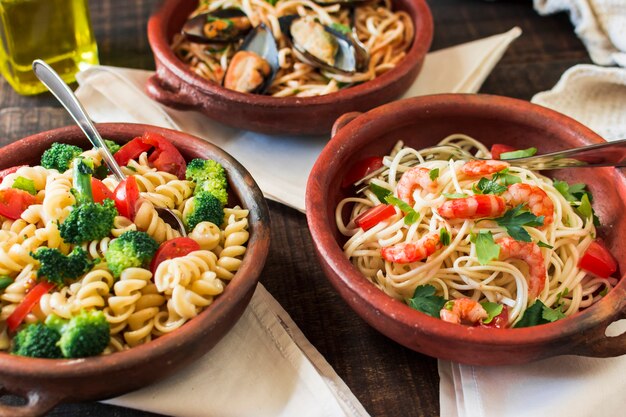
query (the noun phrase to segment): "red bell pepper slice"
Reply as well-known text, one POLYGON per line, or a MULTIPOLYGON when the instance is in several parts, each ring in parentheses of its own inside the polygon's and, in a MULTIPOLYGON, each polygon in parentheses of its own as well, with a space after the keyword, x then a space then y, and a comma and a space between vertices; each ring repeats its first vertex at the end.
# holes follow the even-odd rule
POLYGON ((519 150, 516 148, 508 145, 502 144, 497 144, 497 143, 492 145, 491 150, 491 158, 495 160, 499 160, 502 153, 505 153, 514 151, 519 150))
POLYGON ((105 199, 109 199, 114 200, 114 195, 112 191, 100 180, 92 177, 91 185, 92 187, 92 193, 94 202, 101 204, 103 203, 105 199))
POLYGON ((28 207, 36 202, 36 197, 25 191, 18 189, 11 188, 9 189, 0 190, 0 215, 13 220, 19 219, 21 215, 28 207))
POLYGON ((119 214, 132 220, 133 220, 136 212, 136 205, 140 195, 139 189, 136 180, 134 176, 130 176, 121 182, 120 182, 114 191, 114 201, 119 214))
POLYGON ((381 204, 371 208, 357 216, 354 221, 357 226, 362 228, 364 231, 368 230, 373 227, 377 224, 386 219, 392 216, 396 213, 395 207, 393 205, 385 204, 381 204))
POLYGON ((17 165, 19 166, 15 166, 1 170, 0 171, 0 182, 2 182, 7 175, 11 174, 16 172, 19 168, 27 166, 28 165, 17 165))
POLYGON ((383 166, 383 157, 368 157, 358 161, 351 167, 343 178, 341 186, 343 188, 349 188, 353 184, 370 173, 383 166))
POLYGON ((596 240, 591 243, 581 258, 578 266, 582 269, 595 275, 604 278, 609 277, 617 271, 617 263, 615 259, 601 241, 596 240))
POLYGON ((179 237, 167 241, 161 244, 152 260, 150 267, 151 271, 154 273, 161 262, 170 259, 184 256, 192 252, 200 250, 200 245, 193 239, 186 237, 179 237))
POLYGON ((186 163, 182 155, 175 146, 161 135, 147 131, 142 138, 143 143, 153 146, 155 149, 150 155, 148 160, 160 171, 164 171, 175 175, 180 179, 185 180, 186 163))
POLYGON ((55 287, 55 284, 47 281, 41 281, 29 291, 6 321, 8 327, 10 331, 15 331, 23 321, 24 319, 39 301, 44 294, 48 293, 51 289, 55 287))
POLYGON ((147 152, 152 149, 152 146, 143 142, 143 137, 136 137, 121 147, 113 156, 117 163, 121 166, 125 166, 128 164, 129 160, 138 158, 143 152, 147 152))

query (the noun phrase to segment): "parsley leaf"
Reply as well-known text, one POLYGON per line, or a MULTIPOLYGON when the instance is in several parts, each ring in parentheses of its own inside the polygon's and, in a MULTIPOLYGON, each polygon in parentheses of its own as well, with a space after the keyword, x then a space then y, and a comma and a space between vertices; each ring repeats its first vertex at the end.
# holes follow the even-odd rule
POLYGON ((439 177, 439 168, 434 168, 436 169, 431 169, 429 172, 429 176, 431 180, 432 181, 433 181, 439 177))
POLYGON ((582 196, 580 205, 576 209, 577 213, 585 220, 592 218, 595 226, 599 226, 600 224, 598 216, 595 213, 591 205, 591 203, 588 192, 582 196))
POLYGON ((484 177, 478 181, 478 183, 473 185, 472 190, 477 194, 493 194, 498 195, 504 193, 507 189, 507 187, 498 183, 496 178, 493 178, 490 180, 484 177))
POLYGON ((383 187, 373 183, 372 182, 369 186, 370 190, 375 194, 378 199, 382 202, 386 201, 386 197, 392 194, 393 193, 389 190, 383 187))
MULTIPOLYGON (((351 28, 348 26, 343 24, 337 23, 332 23, 330 27, 336 31, 341 33, 344 34, 348 34, 352 32, 351 28)), ((275 3, 271 5, 275 5, 275 4, 277 0, 265 0, 269 2, 272 1, 275 3)))
POLYGON ((550 245, 542 241, 538 241, 537 244, 540 247, 546 248, 553 249, 553 246, 550 245))
POLYGON ((545 305, 542 311, 542 318, 548 321, 549 322, 553 322, 563 318, 565 318, 565 316, 561 310, 559 309, 552 309, 546 306, 545 305))
POLYGON ((464 193, 442 193, 442 195, 448 199, 454 199, 465 198, 469 196, 468 194, 464 193))
POLYGON ((509 174, 509 168, 506 168, 494 174, 493 177, 494 180, 500 180, 502 185, 507 186, 517 183, 521 183, 521 179, 515 175, 509 174))
POLYGON ((537 216, 527 211, 521 209, 523 205, 519 205, 514 208, 506 212, 502 217, 494 219, 500 226, 505 228, 510 236, 519 241, 530 242, 532 241, 530 235, 522 226, 528 226, 533 227, 542 226, 544 222, 544 216, 537 216))
POLYGON ((491 260, 498 259, 500 252, 500 246, 495 243, 491 231, 482 230, 477 234, 472 233, 470 240, 475 244, 478 260, 481 265, 487 265, 491 260))
POLYGON ((441 228, 440 231, 439 235, 441 244, 445 246, 447 246, 449 245, 451 241, 451 237, 449 233, 446 228, 441 228))
POLYGON ((490 302, 482 302, 481 305, 484 308, 488 315, 488 317, 482 321, 482 322, 486 324, 490 323, 493 319, 495 317, 501 313, 503 309, 503 305, 501 304, 490 302))
POLYGON ((406 214, 403 222, 407 225, 415 224, 414 223, 419 220, 420 215, 408 204, 398 198, 391 195, 389 195, 384 199, 388 203, 397 206, 400 210, 406 214))
POLYGON ((407 304, 412 308, 436 318, 440 318, 440 311, 447 301, 442 297, 435 295, 436 290, 434 286, 430 285, 422 285, 416 287, 412 298, 408 300, 407 304))
POLYGON ((500 159, 502 160, 529 157, 535 155, 537 152, 537 148, 533 147, 522 150, 519 150, 515 151, 500 153, 500 159))
POLYGON ((553 322, 565 317, 563 313, 558 309, 552 309, 548 307, 539 300, 538 300, 527 309, 522 317, 513 327, 516 328, 528 327, 553 322))
POLYGON ((12 188, 19 189, 27 192, 32 195, 36 195, 37 193, 33 180, 20 176, 18 176, 14 181, 12 188))

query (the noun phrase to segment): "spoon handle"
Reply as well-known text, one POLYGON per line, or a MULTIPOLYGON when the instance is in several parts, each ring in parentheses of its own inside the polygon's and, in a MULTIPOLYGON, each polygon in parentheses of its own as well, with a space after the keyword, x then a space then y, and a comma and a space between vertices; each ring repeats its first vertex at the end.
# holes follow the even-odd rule
POLYGON ((33 70, 38 79, 45 85, 65 108, 99 152, 101 153, 107 165, 120 182, 126 177, 119 166, 82 106, 70 88, 50 66, 43 61, 38 59, 33 62, 33 70))
POLYGON ((626 167, 626 140, 620 140, 594 145, 524 158, 506 160, 512 165, 534 170, 544 170, 574 167, 601 167, 605 166, 626 167))

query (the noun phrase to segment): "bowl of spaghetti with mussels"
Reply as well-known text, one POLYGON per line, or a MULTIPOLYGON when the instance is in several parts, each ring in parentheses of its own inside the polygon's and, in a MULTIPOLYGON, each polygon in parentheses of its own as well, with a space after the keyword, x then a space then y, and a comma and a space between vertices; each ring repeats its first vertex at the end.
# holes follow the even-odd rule
POLYGON ((626 231, 626 221, 621 214, 626 208, 626 176, 617 168, 584 168, 539 172, 515 166, 510 159, 599 143, 603 139, 568 117, 530 103, 502 97, 474 95, 436 95, 391 103, 362 114, 345 115, 335 124, 333 138, 323 150, 310 175, 306 195, 307 220, 326 276, 350 306, 368 323, 392 339, 412 349, 436 357, 470 364, 487 365, 521 363, 561 354, 601 357, 617 356, 626 353, 625 334, 607 337, 607 326, 626 315, 626 281, 623 277, 625 244, 619 236, 626 231), (458 147, 473 154, 478 160, 459 159, 458 147))
POLYGON ((232 126, 267 133, 317 134, 327 133, 338 116, 349 111, 364 111, 394 99, 406 91, 418 75, 432 39, 433 29, 431 16, 425 1, 394 0, 336 1, 289 0, 213 1, 187 2, 179 0, 169 0, 151 17, 148 27, 148 35, 158 71, 148 82, 147 91, 157 101, 177 108, 198 110, 213 119, 232 126))
POLYGON ((234 326, 253 296, 269 247, 269 217, 264 199, 251 176, 235 159, 210 143, 184 133, 146 125, 115 123, 96 126, 125 176, 121 179, 108 171, 101 151, 94 149, 76 125, 37 134, 0 148, 0 381, 5 392, 27 399, 23 406, 0 405, 3 415, 42 415, 59 403, 110 398, 142 387, 171 374, 206 353, 234 326), (185 228, 167 223, 160 214, 163 207, 177 213, 185 228))

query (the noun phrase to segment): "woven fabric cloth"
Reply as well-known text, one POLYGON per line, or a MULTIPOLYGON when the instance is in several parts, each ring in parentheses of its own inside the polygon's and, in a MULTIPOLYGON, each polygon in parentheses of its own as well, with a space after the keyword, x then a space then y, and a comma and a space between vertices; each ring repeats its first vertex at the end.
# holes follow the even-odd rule
POLYGON ((626 0, 534 0, 534 7, 540 14, 545 15, 565 11, 569 12, 571 20, 575 27, 576 34, 580 37, 586 46, 593 62, 599 65, 619 65, 626 68, 626 0))

